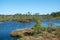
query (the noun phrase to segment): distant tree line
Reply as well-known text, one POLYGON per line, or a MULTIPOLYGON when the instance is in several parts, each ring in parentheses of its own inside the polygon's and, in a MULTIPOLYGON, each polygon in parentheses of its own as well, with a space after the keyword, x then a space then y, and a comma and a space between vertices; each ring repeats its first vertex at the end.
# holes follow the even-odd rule
POLYGON ((50 14, 54 17, 59 17, 60 15, 60 11, 58 12, 53 12, 50 14))
POLYGON ((53 12, 51 14, 41 15, 38 13, 31 14, 29 11, 28 13, 25 14, 22 14, 22 13, 17 13, 13 15, 0 15, 0 21, 7 21, 7 20, 16 20, 16 21, 29 21, 29 20, 34 20, 38 18, 40 18, 40 19, 52 19, 56 17, 58 17, 58 19, 60 19, 60 12, 53 12), (34 18, 36 18, 34 19, 34 18))

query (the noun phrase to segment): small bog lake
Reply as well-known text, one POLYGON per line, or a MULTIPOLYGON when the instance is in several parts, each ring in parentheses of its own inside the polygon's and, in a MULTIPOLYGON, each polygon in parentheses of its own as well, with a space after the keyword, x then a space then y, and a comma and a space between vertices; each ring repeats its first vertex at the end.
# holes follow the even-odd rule
MULTIPOLYGON (((34 25, 37 24, 33 21, 27 22, 23 22, 11 21, 6 21, 4 22, 0 22, 0 40, 18 40, 15 38, 11 38, 10 35, 11 31, 18 29, 26 28, 30 28, 34 25)), ((42 20, 42 22, 41 26, 49 26, 47 24, 48 22, 52 22, 54 25, 55 26, 60 26, 60 20, 42 20)))

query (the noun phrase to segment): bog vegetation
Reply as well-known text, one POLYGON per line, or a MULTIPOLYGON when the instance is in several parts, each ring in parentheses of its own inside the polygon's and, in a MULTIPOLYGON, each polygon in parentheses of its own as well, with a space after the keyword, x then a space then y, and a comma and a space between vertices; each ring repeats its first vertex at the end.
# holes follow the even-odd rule
MULTIPOLYGON (((60 19, 60 12, 53 12, 52 14, 47 14, 47 15, 39 15, 39 14, 31 15, 30 13, 29 15, 23 15, 21 14, 19 15, 19 14, 17 14, 12 17, 17 17, 17 19, 14 19, 14 20, 18 20, 18 21, 24 20, 24 22, 26 22, 25 20, 31 21, 30 20, 32 20, 36 22, 36 24, 32 28, 29 29, 27 28, 27 29, 23 29, 23 30, 16 30, 16 31, 12 31, 11 35, 12 37, 17 37, 18 34, 18 37, 20 40, 41 40, 42 39, 42 40, 55 40, 56 39, 56 40, 59 40, 60 39, 60 26, 59 27, 56 27, 56 26, 54 27, 52 22, 49 22, 47 23, 48 24, 48 27, 43 27, 43 26, 41 26, 41 22, 43 19, 48 19, 48 20, 51 20, 51 19, 60 19), (18 19, 19 19, 19 20, 18 19), (28 31, 29 30, 29 31, 28 31), (38 39, 37 39, 38 38, 38 39)), ((13 19, 13 18, 12 18, 13 19)))
POLYGON ((49 16, 49 19, 60 19, 60 12, 52 12, 51 14, 41 15, 38 13, 33 14, 33 15, 29 12, 26 14, 17 13, 14 15, 0 15, 0 21, 6 21, 11 20, 23 22, 28 22, 32 20, 36 20, 38 18, 43 20, 44 19, 48 19, 49 16))

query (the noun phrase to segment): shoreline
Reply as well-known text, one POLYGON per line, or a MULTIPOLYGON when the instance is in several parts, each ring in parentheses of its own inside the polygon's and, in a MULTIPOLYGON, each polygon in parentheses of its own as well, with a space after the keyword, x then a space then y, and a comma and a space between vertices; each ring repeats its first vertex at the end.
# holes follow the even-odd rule
POLYGON ((49 33, 45 31, 44 33, 44 30, 42 35, 41 33, 36 35, 31 35, 32 31, 33 30, 29 28, 25 28, 23 29, 19 29, 12 31, 10 35, 12 36, 10 37, 18 37, 19 40, 42 40, 40 39, 45 40, 51 40, 49 39, 56 40, 54 39, 59 40, 60 36, 59 38, 58 36, 51 33, 49 33), (30 35, 27 34, 27 35, 23 33, 30 33, 30 35), (28 31, 29 30, 31 31, 28 31), (47 35, 47 36, 46 37, 46 35, 47 35), (52 38, 51 39, 51 37, 52 37, 52 38))

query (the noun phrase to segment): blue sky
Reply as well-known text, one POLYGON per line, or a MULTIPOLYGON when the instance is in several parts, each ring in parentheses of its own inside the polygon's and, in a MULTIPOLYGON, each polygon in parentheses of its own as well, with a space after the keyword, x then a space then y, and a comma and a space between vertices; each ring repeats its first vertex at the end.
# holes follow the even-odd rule
POLYGON ((34 13, 47 14, 48 13, 60 11, 60 0, 0 0, 0 14, 12 14, 21 13, 25 14, 23 13, 31 12, 33 15, 34 13))

